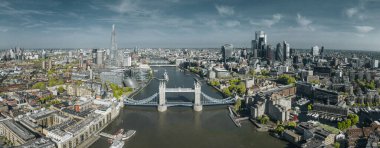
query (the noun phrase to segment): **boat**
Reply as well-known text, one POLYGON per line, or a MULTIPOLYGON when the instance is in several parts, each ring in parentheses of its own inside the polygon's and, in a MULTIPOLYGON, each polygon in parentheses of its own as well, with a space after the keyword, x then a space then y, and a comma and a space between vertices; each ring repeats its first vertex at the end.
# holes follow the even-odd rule
POLYGON ((137 130, 130 130, 128 131, 127 132, 127 133, 123 135, 122 141, 123 140, 127 140, 133 136, 135 135, 136 131, 137 130))
POLYGON ((112 143, 110 147, 111 148, 122 148, 124 146, 125 142, 125 140, 127 140, 133 136, 135 135, 136 131, 134 130, 128 130, 127 133, 124 133, 124 129, 121 129, 119 130, 113 135, 105 133, 100 133, 101 136, 108 138, 109 142, 112 143))
POLYGON ((125 142, 123 141, 117 140, 113 140, 111 145, 110 148, 122 148, 124 146, 125 142))

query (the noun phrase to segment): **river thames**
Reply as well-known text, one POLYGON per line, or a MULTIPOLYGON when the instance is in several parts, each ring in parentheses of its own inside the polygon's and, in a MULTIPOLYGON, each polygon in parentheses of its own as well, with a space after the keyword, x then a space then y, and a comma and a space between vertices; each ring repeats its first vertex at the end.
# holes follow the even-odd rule
MULTIPOLYGON (((127 106, 113 122, 102 131, 109 133, 114 133, 121 128, 127 129, 133 129, 137 131, 136 135, 126 142, 124 147, 133 148, 150 148, 154 147, 171 148, 229 148, 266 147, 289 147, 288 143, 270 136, 267 132, 257 132, 253 124, 248 121, 244 121, 241 128, 236 127, 229 117, 226 105, 221 106, 204 106, 202 112, 197 112, 193 111, 192 107, 168 107, 167 112, 158 112, 156 107, 133 107, 127 106)), ((174 67, 153 67, 155 77, 161 78, 166 69, 169 76, 169 81, 166 88, 178 87, 189 88, 193 88, 195 75, 188 72, 183 72, 174 67)), ((158 80, 153 79, 149 85, 133 98, 136 99, 142 99, 152 95, 158 91, 158 80)), ((167 101, 193 101, 194 94, 190 93, 166 93, 167 101)), ((215 89, 202 82, 202 91, 211 97, 223 99, 222 95, 215 89)), ((97 148, 102 148, 111 146, 106 139, 101 138, 90 147, 97 148)))

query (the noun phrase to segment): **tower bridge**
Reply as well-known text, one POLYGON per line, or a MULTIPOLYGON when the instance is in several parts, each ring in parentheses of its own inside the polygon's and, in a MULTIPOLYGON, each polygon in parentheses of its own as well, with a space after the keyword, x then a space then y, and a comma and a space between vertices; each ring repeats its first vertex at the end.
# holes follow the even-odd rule
POLYGON ((235 102, 235 98, 229 97, 230 98, 220 99, 213 98, 200 91, 202 90, 201 89, 201 83, 197 80, 195 78, 194 84, 194 88, 180 88, 182 87, 174 88, 166 88, 166 80, 161 79, 159 83, 159 88, 158 93, 156 93, 149 97, 139 100, 130 99, 128 98, 124 99, 124 101, 125 105, 136 106, 156 106, 158 107, 158 111, 163 112, 167 110, 167 107, 176 106, 192 106, 195 111, 201 111, 203 107, 204 106, 221 105, 232 104, 235 102), (179 93, 187 92, 194 93, 194 102, 176 102, 168 101, 166 98, 166 93, 179 93))

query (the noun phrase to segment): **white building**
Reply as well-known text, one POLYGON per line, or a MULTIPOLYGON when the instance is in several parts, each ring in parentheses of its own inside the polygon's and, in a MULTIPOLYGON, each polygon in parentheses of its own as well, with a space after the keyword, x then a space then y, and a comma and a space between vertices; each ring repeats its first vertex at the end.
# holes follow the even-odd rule
POLYGON ((319 47, 318 46, 314 46, 313 48, 312 46, 312 55, 314 56, 318 56, 320 52, 319 51, 319 47))

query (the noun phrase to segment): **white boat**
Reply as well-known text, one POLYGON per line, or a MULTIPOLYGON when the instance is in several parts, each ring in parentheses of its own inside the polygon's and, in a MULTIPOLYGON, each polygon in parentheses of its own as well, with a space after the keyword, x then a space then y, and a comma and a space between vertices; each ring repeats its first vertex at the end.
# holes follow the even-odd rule
POLYGON ((133 136, 135 135, 136 131, 137 130, 128 130, 126 134, 123 135, 122 140, 127 140, 133 136))
POLYGON ((123 148, 123 147, 125 143, 124 141, 118 140, 113 140, 112 142, 112 146, 111 144, 110 148, 123 148))

